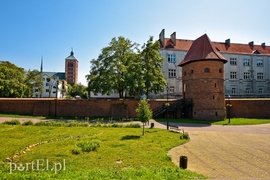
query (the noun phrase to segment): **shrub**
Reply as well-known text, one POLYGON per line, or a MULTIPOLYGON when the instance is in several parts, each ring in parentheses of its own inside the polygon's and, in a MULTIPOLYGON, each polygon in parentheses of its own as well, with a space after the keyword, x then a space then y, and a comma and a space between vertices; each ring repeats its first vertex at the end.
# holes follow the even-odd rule
POLYGON ((3 124, 14 125, 19 125, 22 123, 18 120, 10 120, 12 121, 7 121, 3 122, 3 124))
POLYGON ((77 149, 72 149, 72 154, 73 154, 77 155, 81 153, 83 151, 79 148, 75 148, 77 149))
POLYGON ((26 126, 30 125, 30 126, 34 125, 33 121, 29 120, 30 121, 25 121, 22 125, 26 126))
POLYGON ((137 123, 136 124, 132 123, 128 124, 126 124, 125 127, 130 128, 141 128, 141 125, 137 123))
POLYGON ((88 152, 95 151, 99 146, 100 148, 100 141, 98 140, 93 140, 90 142, 82 142, 77 144, 77 146, 81 148, 82 152, 88 152))

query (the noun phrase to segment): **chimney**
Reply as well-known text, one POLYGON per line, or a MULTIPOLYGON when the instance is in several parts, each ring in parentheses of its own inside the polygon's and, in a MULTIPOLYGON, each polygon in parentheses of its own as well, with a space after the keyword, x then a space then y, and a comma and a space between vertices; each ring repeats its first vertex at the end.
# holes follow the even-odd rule
POLYGON ((265 42, 260 45, 264 48, 266 47, 266 46, 265 42))
POLYGON ((165 36, 164 38, 165 34, 165 29, 162 29, 162 30, 159 35, 159 40, 162 48, 163 46, 164 48, 164 42, 165 36))
POLYGON ((249 42, 249 44, 252 48, 254 45, 254 41, 250 41, 252 42, 249 42))
POLYGON ((230 39, 226 39, 228 40, 225 40, 225 44, 226 46, 230 46, 230 39))
POLYGON ((175 32, 171 34, 170 38, 174 45, 176 45, 176 32, 175 32))

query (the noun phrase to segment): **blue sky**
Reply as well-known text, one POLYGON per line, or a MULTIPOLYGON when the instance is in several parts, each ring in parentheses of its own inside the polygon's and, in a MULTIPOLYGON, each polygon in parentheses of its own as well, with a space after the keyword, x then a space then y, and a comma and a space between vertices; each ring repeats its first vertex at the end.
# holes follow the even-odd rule
POLYGON ((253 40, 255 44, 265 43, 270 46, 270 29, 269 16, 270 0, 228 0, 160 0, 1 0, 0 5, 0 60, 6 60, 26 69, 40 69, 41 56, 43 56, 43 71, 64 72, 65 58, 69 56, 72 47, 75 55, 79 62, 79 82, 86 85, 85 75, 89 73, 91 59, 97 58, 102 48, 106 47, 113 37, 123 36, 141 45, 148 40, 149 36, 153 36, 157 41, 160 31, 165 28, 165 37, 169 37, 171 33, 176 32, 177 38, 182 39, 189 39, 194 40, 206 32, 212 41, 224 41, 230 37, 232 43, 247 43, 253 40))

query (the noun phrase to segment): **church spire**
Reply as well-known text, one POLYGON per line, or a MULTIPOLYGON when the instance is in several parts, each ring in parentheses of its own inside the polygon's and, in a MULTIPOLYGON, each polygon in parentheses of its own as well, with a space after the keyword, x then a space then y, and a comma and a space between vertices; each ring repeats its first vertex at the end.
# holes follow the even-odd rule
POLYGON ((43 72, 43 55, 41 58, 41 63, 40 72, 43 72))

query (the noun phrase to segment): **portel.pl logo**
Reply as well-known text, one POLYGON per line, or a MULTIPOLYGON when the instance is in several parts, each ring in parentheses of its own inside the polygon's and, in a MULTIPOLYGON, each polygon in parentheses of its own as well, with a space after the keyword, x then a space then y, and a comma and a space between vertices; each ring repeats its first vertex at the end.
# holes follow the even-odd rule
POLYGON ((16 171, 51 171, 55 173, 56 174, 60 171, 65 171, 66 169, 66 162, 64 158, 62 161, 63 162, 55 162, 51 163, 48 159, 37 159, 31 162, 25 163, 23 163, 9 162, 9 170, 10 174, 11 174, 16 171))

